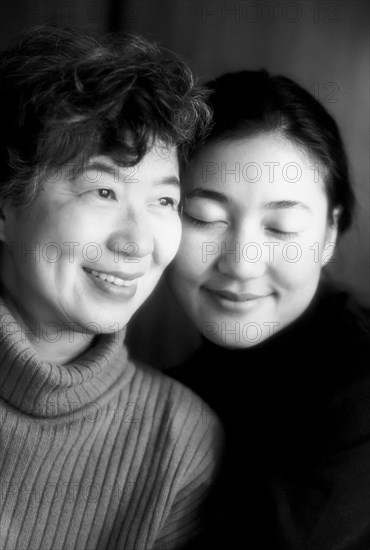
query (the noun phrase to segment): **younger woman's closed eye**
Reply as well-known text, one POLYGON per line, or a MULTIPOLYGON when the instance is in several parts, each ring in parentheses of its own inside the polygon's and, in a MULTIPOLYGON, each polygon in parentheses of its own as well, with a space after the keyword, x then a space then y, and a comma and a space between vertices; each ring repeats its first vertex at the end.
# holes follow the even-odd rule
POLYGON ((298 236, 298 232, 296 232, 284 231, 276 228, 268 227, 267 230, 270 234, 272 234, 277 237, 284 240, 287 240, 295 238, 298 236))
POLYGON ((192 216, 186 212, 183 212, 183 218, 187 221, 196 226, 202 228, 212 228, 220 224, 225 225, 226 222, 220 220, 214 221, 208 221, 202 220, 193 216, 192 216))

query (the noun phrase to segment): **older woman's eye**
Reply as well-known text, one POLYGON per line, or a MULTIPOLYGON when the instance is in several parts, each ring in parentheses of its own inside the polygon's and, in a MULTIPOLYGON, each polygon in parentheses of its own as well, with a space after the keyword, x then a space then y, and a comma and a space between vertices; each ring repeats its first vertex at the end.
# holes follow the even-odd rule
POLYGON ((116 195, 114 191, 110 189, 103 188, 95 190, 98 192, 99 197, 106 199, 116 200, 116 195))
POLYGON ((166 207, 164 208, 169 208, 169 207, 175 210, 179 210, 179 201, 171 197, 162 197, 154 201, 154 203, 157 206, 166 207))

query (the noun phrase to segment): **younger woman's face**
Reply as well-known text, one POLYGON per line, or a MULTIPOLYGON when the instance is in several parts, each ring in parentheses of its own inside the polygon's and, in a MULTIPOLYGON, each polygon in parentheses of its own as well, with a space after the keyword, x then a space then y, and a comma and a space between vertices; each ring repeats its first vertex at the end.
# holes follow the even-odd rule
POLYGON ((298 318, 308 307, 316 291, 322 267, 330 258, 333 252, 336 238, 336 225, 328 222, 328 202, 321 174, 317 170, 317 165, 297 146, 280 135, 267 133, 237 141, 225 141, 211 144, 203 148, 193 160, 184 181, 186 197, 183 220, 183 234, 179 252, 170 273, 171 283, 180 303, 204 336, 220 345, 232 348, 243 348, 256 345, 298 318))

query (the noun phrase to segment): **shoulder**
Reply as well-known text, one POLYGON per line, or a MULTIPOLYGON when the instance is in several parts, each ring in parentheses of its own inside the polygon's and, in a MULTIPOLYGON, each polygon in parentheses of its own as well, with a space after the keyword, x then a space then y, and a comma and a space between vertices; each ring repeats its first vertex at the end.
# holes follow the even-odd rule
POLYGON ((352 361, 360 358, 369 357, 369 353, 368 346, 370 334, 370 309, 360 304, 358 300, 351 294, 346 291, 331 286, 325 285, 320 290, 313 316, 310 321, 315 321, 316 330, 320 330, 323 338, 331 352, 336 351, 343 354, 343 359, 351 359, 352 361))
POLYGON ((369 341, 370 331, 370 314, 368 308, 363 306, 348 292, 330 286, 320 290, 320 295, 312 312, 305 324, 307 328, 307 338, 313 341, 311 351, 307 352, 308 360, 316 359, 312 368, 316 375, 316 382, 327 391, 327 395, 335 395, 339 392, 351 395, 356 387, 356 392, 370 383, 369 341))
POLYGON ((140 362, 135 361, 136 371, 136 376, 133 384, 138 384, 144 389, 143 396, 152 405, 148 408, 155 411, 157 423, 165 425, 168 432, 168 437, 174 440, 179 440, 179 433, 184 442, 191 442, 195 445, 205 438, 216 442, 222 439, 220 422, 217 416, 209 406, 197 395, 185 385, 160 371, 140 362))
POLYGON ((370 308, 363 305, 351 295, 345 292, 341 293, 341 306, 348 325, 356 335, 360 338, 369 340, 370 335, 370 308))
POLYGON ((327 414, 321 417, 321 429, 325 435, 324 439, 329 445, 339 449, 350 448, 369 438, 370 414, 370 310, 364 306, 350 293, 334 288, 328 288, 325 292, 317 310, 317 319, 322 329, 320 359, 317 363, 317 369, 321 372, 316 380, 322 383, 327 400, 327 414))

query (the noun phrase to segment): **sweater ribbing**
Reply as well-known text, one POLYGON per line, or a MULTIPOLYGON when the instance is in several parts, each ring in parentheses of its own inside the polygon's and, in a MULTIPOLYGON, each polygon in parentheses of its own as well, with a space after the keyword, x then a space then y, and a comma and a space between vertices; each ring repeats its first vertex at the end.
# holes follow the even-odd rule
POLYGON ((197 397, 178 383, 147 367, 133 364, 117 334, 101 336, 93 348, 68 365, 60 366, 41 362, 23 337, 20 328, 2 306, 0 312, 0 526, 0 550, 102 550, 121 549, 130 550, 179 548, 196 533, 199 522, 199 507, 212 479, 218 452, 219 438, 217 422, 197 397))

